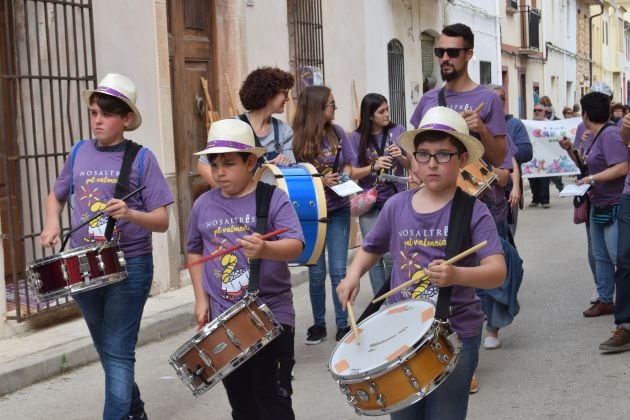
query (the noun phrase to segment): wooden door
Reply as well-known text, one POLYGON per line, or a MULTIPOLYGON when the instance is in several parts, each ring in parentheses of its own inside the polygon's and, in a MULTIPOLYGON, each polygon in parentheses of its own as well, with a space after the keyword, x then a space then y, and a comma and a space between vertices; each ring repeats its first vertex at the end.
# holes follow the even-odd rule
POLYGON ((168 0, 169 58, 170 62, 175 151, 177 175, 179 222, 182 250, 185 242, 187 226, 194 198, 202 191, 209 188, 196 171, 196 164, 198 157, 192 154, 205 148, 207 133, 203 102, 204 95, 201 86, 200 77, 207 78, 211 96, 216 92, 214 73, 211 60, 212 48, 213 0, 168 0))

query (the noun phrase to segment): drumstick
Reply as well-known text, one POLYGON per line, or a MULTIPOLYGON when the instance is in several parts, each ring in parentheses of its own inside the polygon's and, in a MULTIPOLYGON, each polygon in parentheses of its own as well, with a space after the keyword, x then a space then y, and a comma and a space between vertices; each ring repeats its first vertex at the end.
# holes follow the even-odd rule
MULTIPOLYGON (((100 211, 90 218, 74 228, 70 231, 68 233, 64 239, 61 247, 60 252, 64 250, 68 240, 72 233, 83 227, 94 220, 102 216, 106 212, 100 211)), ((140 187, 121 198, 120 200, 125 201, 129 198, 146 188, 146 186, 144 185, 140 187)))
POLYGON ((348 316, 351 328, 355 336, 357 343, 357 345, 360 345, 359 334, 359 330, 358 330, 353 310, 350 300, 349 299, 346 305, 348 314, 348 316))
MULTIPOLYGON (((418 274, 425 272, 421 270, 414 275, 411 279, 404 283, 392 289, 386 293, 373 300, 372 303, 376 303, 387 298, 388 297, 410 286, 423 280, 428 277, 426 274, 422 275, 418 274)), ((482 248, 487 245, 488 241, 486 240, 468 249, 441 264, 450 265, 464 258, 482 248)))
MULTIPOLYGON (((184 266, 185 269, 196 265, 201 264, 212 259, 226 254, 242 248, 242 245, 239 244, 227 249, 220 251, 216 251, 198 260, 184 266)), ((260 239, 265 240, 288 231, 288 227, 284 227, 268 233, 261 236, 260 239)))
POLYGON ((465 112, 469 112, 473 113, 478 112, 484 107, 484 103, 483 102, 479 104, 474 110, 470 111, 464 111, 460 113, 460 115, 464 113, 465 112))

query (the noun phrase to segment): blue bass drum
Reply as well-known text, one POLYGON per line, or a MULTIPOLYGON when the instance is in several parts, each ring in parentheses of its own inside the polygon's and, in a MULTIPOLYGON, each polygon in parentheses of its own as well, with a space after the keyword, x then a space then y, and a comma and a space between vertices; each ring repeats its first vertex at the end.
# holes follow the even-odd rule
POLYGON ((327 216, 325 195, 321 177, 313 165, 306 163, 299 163, 286 167, 281 167, 271 164, 263 164, 256 172, 254 178, 256 182, 261 181, 278 187, 286 192, 297 213, 303 232, 305 240, 305 247, 299 258, 288 263, 292 266, 314 265, 322 252, 325 241, 326 231, 326 220, 327 216))

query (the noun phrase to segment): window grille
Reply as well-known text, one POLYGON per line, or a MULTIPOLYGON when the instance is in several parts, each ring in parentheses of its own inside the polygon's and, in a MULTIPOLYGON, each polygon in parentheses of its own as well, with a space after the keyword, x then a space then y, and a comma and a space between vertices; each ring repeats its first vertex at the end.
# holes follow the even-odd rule
POLYGON ((406 127, 405 83, 404 68, 404 49, 402 44, 398 39, 393 39, 388 44, 388 59, 389 81, 390 117, 391 121, 406 127))
POLYGON ((298 94, 303 87, 320 84, 324 84, 324 54, 321 0, 287 0, 289 38, 290 60, 290 66, 296 77, 296 90, 298 94))

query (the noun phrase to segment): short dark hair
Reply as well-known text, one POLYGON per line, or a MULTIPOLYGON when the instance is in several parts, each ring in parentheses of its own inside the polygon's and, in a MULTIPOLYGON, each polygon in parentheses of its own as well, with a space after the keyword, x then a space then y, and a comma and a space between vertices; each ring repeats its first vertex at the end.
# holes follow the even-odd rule
MULTIPOLYGON (((225 157, 224 156, 228 153, 210 153, 212 154, 207 154, 208 162, 214 162, 214 160, 221 156, 225 157)), ((235 153, 239 156, 240 156, 243 162, 246 162, 249 157, 252 153, 244 152, 233 152, 235 153)))
POLYGON ((124 116, 133 111, 124 101, 118 98, 111 95, 95 92, 90 95, 89 102, 91 104, 96 103, 100 109, 107 113, 115 115, 124 116))
POLYGON ((464 48, 474 48, 474 35, 470 27, 464 24, 460 23, 456 23, 444 27, 441 34, 451 37, 462 37, 464 40, 464 48))
POLYGON ((450 140, 451 144, 455 147, 458 153, 460 154, 467 151, 467 149, 462 142, 461 142, 455 137, 449 134, 442 131, 434 130, 428 130, 430 131, 425 131, 416 135, 414 139, 414 152, 420 144, 427 142, 431 143, 434 142, 442 141, 446 139, 450 140))
POLYGON ((608 121, 610 117, 610 97, 600 92, 590 92, 581 98, 580 102, 582 109, 582 116, 586 113, 590 121, 596 123, 604 123, 608 121))
POLYGON ((244 108, 251 111, 263 108, 267 102, 282 90, 290 90, 294 84, 294 78, 292 74, 275 67, 261 67, 248 74, 239 91, 239 97, 244 108))
POLYGON ((616 103, 612 105, 611 110, 611 111, 615 111, 615 110, 619 109, 623 111, 624 111, 624 108, 622 104, 620 103, 616 103))

